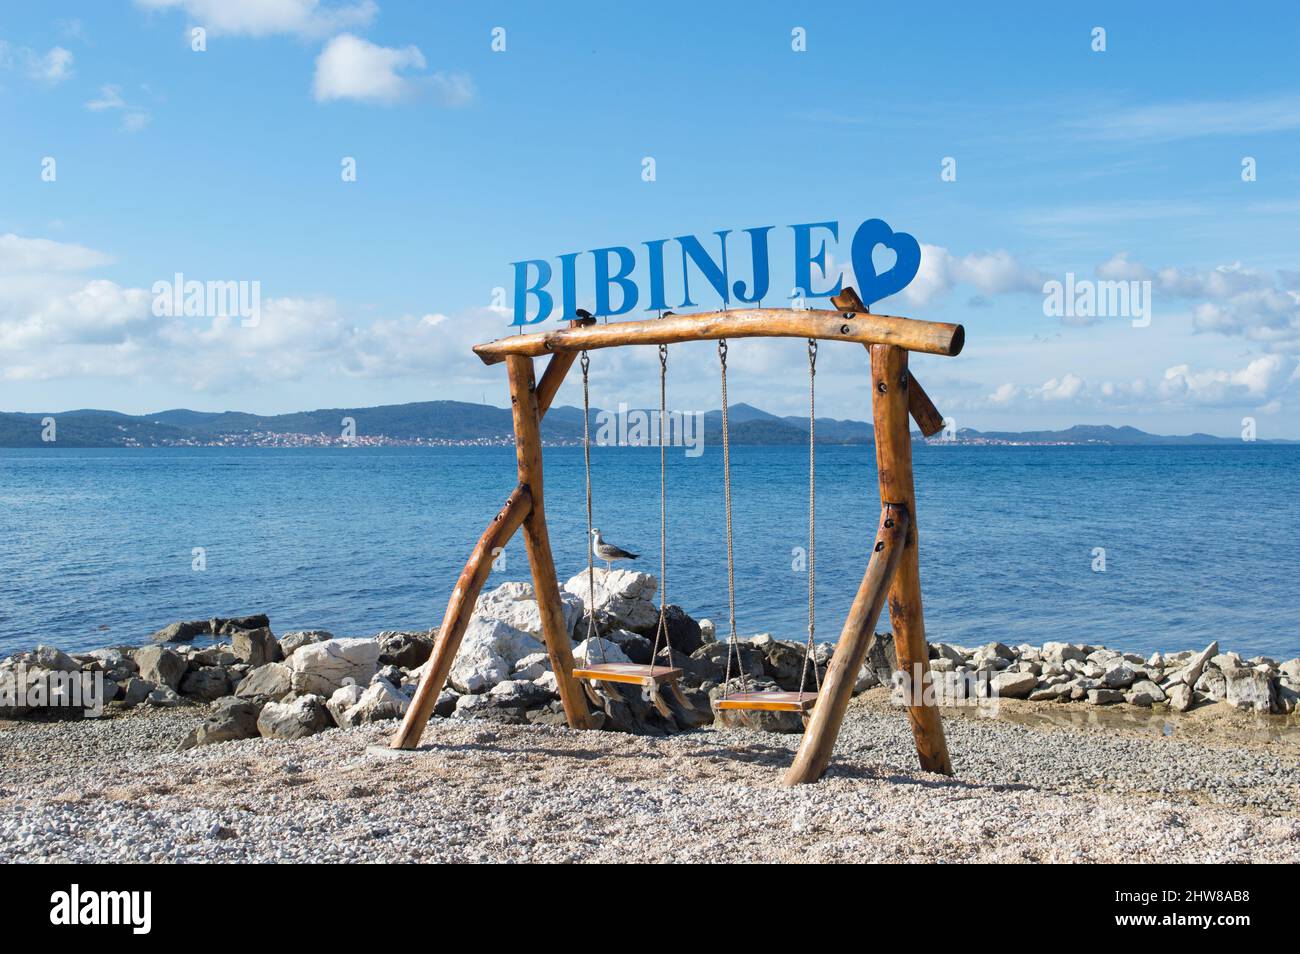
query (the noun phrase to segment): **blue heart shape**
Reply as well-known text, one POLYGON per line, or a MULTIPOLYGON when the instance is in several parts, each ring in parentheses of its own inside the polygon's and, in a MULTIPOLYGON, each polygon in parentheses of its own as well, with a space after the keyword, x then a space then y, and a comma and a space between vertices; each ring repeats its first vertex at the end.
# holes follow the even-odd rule
POLYGON ((859 296, 864 304, 868 305, 897 293, 906 287, 918 273, 921 257, 919 243, 909 233, 893 231, 887 223, 880 219, 870 219, 862 223, 855 234, 851 246, 851 258, 859 296), (871 253, 878 243, 895 252, 896 260, 892 268, 878 275, 871 253))

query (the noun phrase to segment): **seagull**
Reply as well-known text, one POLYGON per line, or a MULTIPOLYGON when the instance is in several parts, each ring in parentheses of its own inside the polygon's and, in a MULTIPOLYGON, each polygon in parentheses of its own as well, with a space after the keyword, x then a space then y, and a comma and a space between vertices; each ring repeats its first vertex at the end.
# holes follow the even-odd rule
POLYGON ((627 551, 603 541, 599 529, 594 528, 590 531, 592 538, 592 552, 596 558, 606 563, 608 572, 612 572, 612 562, 628 559, 638 559, 638 555, 627 551))

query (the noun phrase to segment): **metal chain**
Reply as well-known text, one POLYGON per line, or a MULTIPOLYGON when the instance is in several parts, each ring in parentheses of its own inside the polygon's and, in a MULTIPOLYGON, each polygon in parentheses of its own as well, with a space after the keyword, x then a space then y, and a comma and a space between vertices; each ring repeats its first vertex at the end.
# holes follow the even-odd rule
POLYGON ((808 339, 809 379, 809 541, 807 557, 808 575, 808 635, 800 684, 798 702, 803 702, 808 671, 811 665, 816 692, 820 692, 820 679, 814 657, 815 650, 815 457, 815 368, 818 346, 816 339, 808 339))
POLYGON ((723 699, 728 698, 731 675, 731 662, 734 654, 743 692, 747 692, 747 680, 740 654, 736 629, 735 610, 734 555, 732 524, 732 503, 729 443, 729 418, 726 371, 726 362, 728 349, 726 339, 719 339, 718 348, 721 372, 722 410, 722 425, 727 557, 729 620, 730 631, 728 643, 726 673, 723 685, 723 699))
POLYGON ((656 663, 661 637, 667 650, 668 669, 673 667, 672 647, 668 637, 666 619, 667 591, 666 556, 666 449, 664 433, 664 419, 666 415, 666 382, 667 344, 659 344, 660 372, 660 407, 658 429, 660 456, 660 485, 661 495, 660 545, 661 559, 660 586, 660 608, 658 624, 650 662, 652 670, 656 663))
MULTIPOLYGON (((595 617, 596 609, 594 595, 594 541, 592 537, 593 519, 589 418, 589 375, 590 359, 585 349, 581 354, 580 362, 582 374, 583 394, 583 439, 585 483, 586 487, 587 547, 589 590, 587 639, 584 643, 583 666, 588 666, 592 638, 595 636, 595 617)), ((597 641, 603 663, 606 656, 603 641, 597 641)))

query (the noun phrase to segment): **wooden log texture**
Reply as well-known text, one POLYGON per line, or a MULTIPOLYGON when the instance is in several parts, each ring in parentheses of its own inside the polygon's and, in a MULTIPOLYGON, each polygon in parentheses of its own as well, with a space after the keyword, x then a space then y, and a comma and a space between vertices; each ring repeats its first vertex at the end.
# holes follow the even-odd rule
POLYGON ((573 676, 574 663, 571 638, 566 626, 545 516, 539 408, 536 398, 532 358, 512 354, 507 359, 507 372, 510 384, 519 481, 531 494, 532 506, 523 524, 525 542, 533 578, 535 594, 540 612, 544 638, 568 723, 573 728, 589 728, 589 712, 581 685, 573 676))
MULTIPOLYGON (((532 496, 526 488, 516 487, 480 537, 457 581, 442 620, 428 667, 410 707, 389 746, 396 749, 411 749, 417 746, 446 682, 478 597, 490 573, 495 553, 505 547, 532 508, 532 496)), ((545 414, 578 354, 571 352, 561 352, 552 356, 535 391, 539 416, 545 414)))
POLYGON ((910 694, 908 713, 922 769, 950 775, 953 771, 942 728, 939 712, 929 688, 930 678, 919 574, 919 545, 913 476, 911 440, 908 423, 908 352, 885 344, 871 347, 873 414, 877 462, 882 502, 905 505, 910 517, 910 528, 896 575, 890 587, 888 600, 898 666, 908 677, 907 687, 910 694))
POLYGON ((787 337, 850 341, 865 344, 885 343, 920 352, 952 356, 960 352, 964 343, 964 328, 960 325, 864 313, 847 318, 840 311, 777 309, 741 309, 729 311, 676 316, 647 320, 599 324, 510 337, 474 346, 474 351, 487 364, 498 363, 511 354, 532 357, 566 351, 592 350, 625 345, 654 345, 696 340, 732 339, 750 337, 787 337))
MULTIPOLYGON (((920 385, 912 378, 912 385, 909 389, 909 412, 924 436, 929 438, 942 430, 944 425, 943 417, 920 385)), ((855 290, 847 286, 842 289, 841 293, 831 299, 836 308, 853 316, 869 313, 869 309, 864 305, 855 290)))
POLYGON ((913 377, 909 377, 908 396, 908 409, 911 416, 924 436, 928 438, 942 431, 944 427, 944 418, 917 380, 913 377))
POLYGON ((815 782, 821 777, 830 761, 836 739, 867 653, 868 645, 882 611, 890 585, 896 574, 910 522, 907 508, 899 504, 885 504, 882 508, 881 521, 872 555, 842 630, 795 760, 784 776, 784 784, 791 785, 815 782))
POLYGON ((526 487, 517 487, 481 536, 457 581, 442 621, 434 649, 415 696, 390 744, 393 749, 410 749, 416 747, 444 687, 479 594, 490 572, 495 552, 506 544, 531 510, 532 504, 531 494, 526 487))

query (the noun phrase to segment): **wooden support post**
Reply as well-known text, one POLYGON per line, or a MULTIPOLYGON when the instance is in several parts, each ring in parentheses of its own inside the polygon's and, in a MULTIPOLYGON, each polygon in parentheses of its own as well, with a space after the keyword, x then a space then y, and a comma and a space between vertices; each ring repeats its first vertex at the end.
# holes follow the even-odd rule
POLYGON ((882 508, 881 523, 867 568, 845 623, 795 760, 784 777, 784 785, 816 782, 829 764, 836 739, 890 586, 899 564, 910 522, 907 507, 897 504, 885 504, 882 508))
POLYGON ((908 397, 908 407, 910 415, 917 424, 924 437, 931 437, 943 430, 944 426, 944 418, 916 379, 909 376, 908 397))
POLYGON ((519 478, 520 484, 528 489, 532 498, 532 507, 524 522, 524 536, 547 649, 569 725, 573 728, 588 728, 590 724, 589 712, 582 688, 572 674, 574 667, 571 638, 566 626, 545 516, 543 489, 542 451, 532 358, 511 354, 506 360, 511 396, 519 478))
POLYGON ((898 667, 906 676, 908 712, 922 770, 945 774, 953 773, 939 714, 931 692, 927 642, 925 635, 919 572, 917 519, 914 492, 908 394, 908 351, 892 345, 872 345, 871 352, 873 415, 878 473, 882 502, 904 504, 912 520, 897 573, 890 587, 888 600, 898 667))
MULTIPOLYGON (((393 749, 412 749, 418 744, 446 682, 455 657, 498 548, 504 548, 532 508, 532 495, 525 487, 516 487, 502 508, 484 531, 459 577, 444 615, 430 660, 415 696, 390 744, 393 749)), ((565 376, 577 357, 577 353, 561 352, 552 356, 536 389, 536 400, 539 415, 545 415, 565 376)), ((576 320, 569 325, 574 328, 591 322, 576 320)))
POLYGON ((390 742, 391 749, 411 749, 417 745, 445 684, 479 594, 490 572, 495 552, 506 544, 531 510, 532 500, 528 489, 522 486, 516 488, 480 538, 458 580, 451 596, 432 654, 413 700, 398 731, 390 742))
MULTIPOLYGON (((942 415, 919 384, 913 377, 908 392, 908 406, 910 414, 925 437, 932 437, 943 429, 944 423, 942 415)), ((853 288, 845 286, 840 294, 831 298, 831 302, 851 320, 859 315, 868 315, 869 311, 853 288)))

